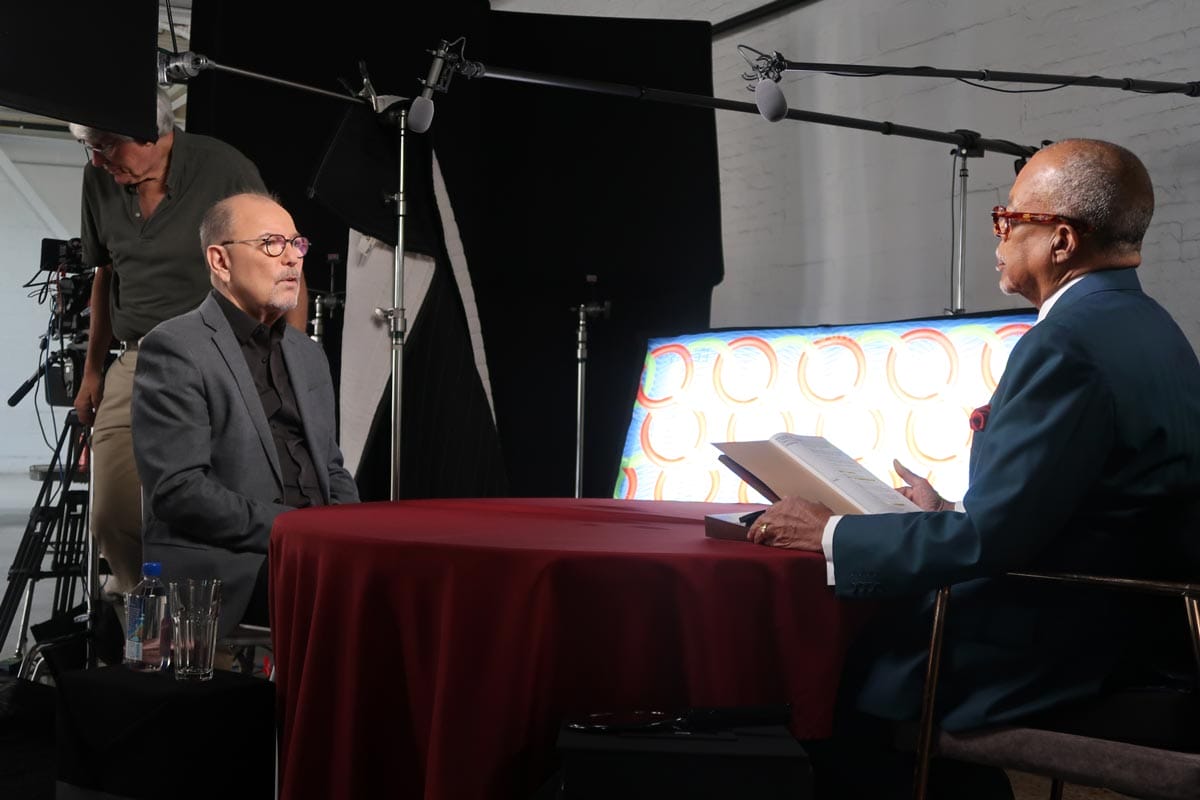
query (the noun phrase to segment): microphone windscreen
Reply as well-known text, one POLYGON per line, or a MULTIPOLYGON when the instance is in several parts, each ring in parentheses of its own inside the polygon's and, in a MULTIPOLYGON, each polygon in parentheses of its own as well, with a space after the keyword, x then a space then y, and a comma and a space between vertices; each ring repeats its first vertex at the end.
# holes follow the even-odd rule
POLYGON ((756 105, 762 117, 771 122, 778 122, 786 116, 788 109, 786 101, 777 83, 764 77, 757 84, 755 88, 755 99, 756 105))
POLYGON ((419 96, 412 101, 407 117, 407 128, 414 133, 424 133, 430 128, 434 114, 434 104, 431 99, 419 96))

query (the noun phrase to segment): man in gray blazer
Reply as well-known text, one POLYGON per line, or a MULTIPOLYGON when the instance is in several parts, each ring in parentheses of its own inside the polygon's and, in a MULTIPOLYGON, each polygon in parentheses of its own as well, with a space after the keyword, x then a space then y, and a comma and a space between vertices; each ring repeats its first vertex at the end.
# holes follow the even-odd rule
POLYGON ((135 458, 144 489, 144 559, 161 561, 164 578, 216 577, 224 581, 219 635, 224 636, 241 622, 267 624, 267 549, 272 522, 281 513, 299 507, 358 502, 357 486, 344 467, 334 430, 335 408, 329 365, 321 348, 285 322, 284 315, 296 306, 308 240, 297 233, 291 216, 273 198, 262 194, 238 194, 214 204, 202 220, 200 236, 214 289, 197 309, 159 324, 141 342, 132 398, 132 424, 135 458))

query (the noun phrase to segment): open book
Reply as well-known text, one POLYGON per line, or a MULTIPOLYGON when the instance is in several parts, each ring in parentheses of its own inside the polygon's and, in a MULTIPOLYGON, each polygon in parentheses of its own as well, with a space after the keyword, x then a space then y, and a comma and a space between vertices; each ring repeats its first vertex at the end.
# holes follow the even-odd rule
POLYGON ((765 441, 713 443, 723 453, 719 460, 764 496, 773 501, 785 496, 796 496, 826 505, 836 514, 883 513, 919 511, 918 507, 849 456, 822 437, 778 433, 765 441))

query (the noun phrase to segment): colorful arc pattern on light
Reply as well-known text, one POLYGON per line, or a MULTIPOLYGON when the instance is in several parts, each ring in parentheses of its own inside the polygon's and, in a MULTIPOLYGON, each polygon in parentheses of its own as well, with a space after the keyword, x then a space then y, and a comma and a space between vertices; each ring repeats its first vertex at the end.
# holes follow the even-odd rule
POLYGON ((968 421, 971 410, 989 401, 1013 347, 1036 319, 1032 311, 861 325, 723 331, 650 341, 614 490, 617 498, 763 503, 763 498, 719 463, 712 441, 765 439, 779 431, 824 435, 885 481, 901 485, 891 468, 893 457, 931 479, 944 496, 957 499, 965 492, 971 434, 968 421))

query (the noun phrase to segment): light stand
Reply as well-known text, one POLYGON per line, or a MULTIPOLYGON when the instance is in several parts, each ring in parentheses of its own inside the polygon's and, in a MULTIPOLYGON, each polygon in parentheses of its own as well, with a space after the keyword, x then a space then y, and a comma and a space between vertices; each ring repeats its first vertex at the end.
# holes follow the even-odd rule
POLYGON ((956 244, 950 286, 951 303, 946 312, 952 315, 963 314, 965 309, 966 216, 967 182, 969 176, 968 157, 983 157, 983 150, 967 142, 956 147, 952 153, 960 162, 958 174, 959 186, 956 244))
POLYGON ((406 332, 406 318, 404 304, 404 224, 407 211, 405 197, 405 143, 408 109, 407 102, 402 100, 391 105, 383 113, 385 121, 394 122, 397 133, 398 171, 398 188, 396 193, 386 198, 395 204, 397 232, 397 242, 394 252, 393 306, 387 309, 375 308, 375 317, 388 320, 391 345, 392 407, 391 480, 390 500, 400 500, 401 478, 401 440, 403 356, 404 339, 406 332))
MULTIPOLYGON (((582 498, 582 491, 584 436, 586 370, 588 354, 587 349, 587 329, 588 319, 603 315, 607 318, 611 309, 611 301, 580 303, 575 310, 578 320, 577 335, 577 418, 576 441, 575 482, 575 498, 582 498)), ((595 285, 595 275, 587 276, 589 284, 595 285)))
POLYGON ((314 313, 311 322, 313 330, 310 339, 319 344, 323 344, 325 337, 325 330, 326 320, 331 317, 336 309, 344 305, 344 296, 340 296, 336 289, 335 276, 340 264, 340 259, 337 254, 327 254, 327 261, 330 277, 330 287, 327 293, 316 291, 309 287, 310 294, 313 298, 314 313))
POLYGON ((159 55, 159 83, 183 82, 205 70, 213 70, 252 78, 356 104, 366 103, 387 124, 394 125, 397 131, 398 171, 398 191, 384 199, 395 203, 397 238, 394 257, 393 305, 389 308, 375 308, 375 316, 388 322, 391 346, 392 424, 390 500, 399 500, 401 475, 400 458, 401 453, 403 352, 406 323, 403 294, 405 265, 404 242, 404 225, 406 210, 404 194, 405 176, 405 135, 411 98, 401 98, 384 109, 379 109, 379 98, 372 87, 364 65, 360 63, 363 82, 362 90, 356 95, 345 95, 242 69, 221 65, 200 54, 187 52, 173 56, 159 55))
POLYGON ((950 313, 954 314, 961 313, 965 310, 965 266, 967 182, 969 174, 967 159, 971 153, 965 146, 958 149, 960 160, 959 177, 960 181, 959 194, 958 234, 955 266, 952 276, 952 297, 950 309, 950 313))

